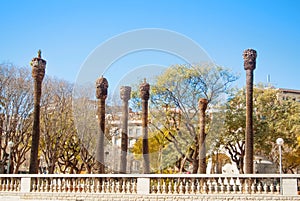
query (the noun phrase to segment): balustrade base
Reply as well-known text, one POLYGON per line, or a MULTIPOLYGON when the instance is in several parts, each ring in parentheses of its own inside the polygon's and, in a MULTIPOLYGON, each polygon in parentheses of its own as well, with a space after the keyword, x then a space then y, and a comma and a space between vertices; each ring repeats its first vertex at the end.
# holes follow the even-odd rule
POLYGON ((272 200, 283 201, 299 200, 299 196, 268 195, 251 195, 225 194, 219 195, 221 194, 202 195, 204 194, 192 195, 179 195, 181 194, 173 195, 159 195, 127 194, 112 194, 90 193, 79 194, 73 193, 32 193, 10 192, 0 192, 0 200, 3 201, 58 201, 139 201, 143 200, 154 201, 160 200, 158 201, 220 201, 226 200, 243 201, 247 200, 248 201, 272 200))

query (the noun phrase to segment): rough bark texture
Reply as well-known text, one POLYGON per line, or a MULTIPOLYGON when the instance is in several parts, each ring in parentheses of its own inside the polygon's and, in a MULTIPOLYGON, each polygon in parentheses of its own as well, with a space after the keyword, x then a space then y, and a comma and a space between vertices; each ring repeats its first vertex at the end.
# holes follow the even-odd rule
POLYGON ((100 129, 99 138, 97 139, 96 158, 96 170, 98 174, 102 174, 105 173, 104 154, 104 147, 105 127, 105 100, 107 97, 108 81, 103 77, 100 78, 96 80, 96 97, 98 100, 98 108, 97 113, 98 117, 99 129, 100 129))
POLYGON ((149 92, 150 88, 150 86, 146 81, 140 85, 140 96, 142 100, 142 119, 143 145, 143 168, 144 174, 149 174, 150 172, 150 162, 149 157, 148 138, 148 102, 150 94, 149 92))
POLYGON ((199 102, 199 113, 200 111, 199 118, 199 129, 200 127, 199 136, 199 166, 198 173, 203 174, 207 173, 206 172, 206 147, 205 140, 206 136, 205 129, 205 114, 208 102, 207 99, 200 99, 199 102))
POLYGON ((121 152, 120 169, 120 173, 126 173, 127 162, 127 158, 128 140, 128 102, 130 98, 131 91, 131 87, 127 86, 122 86, 120 89, 120 97, 123 102, 123 106, 122 110, 123 115, 122 116, 122 127, 121 146, 121 152))
POLYGON ((254 156, 253 145, 254 140, 253 133, 253 72, 256 67, 256 60, 257 54, 255 50, 251 49, 246 49, 243 54, 244 62, 244 68, 246 71, 246 124, 245 145, 245 173, 248 174, 253 174, 253 154, 254 156))
POLYGON ((34 80, 34 98, 33 125, 32 136, 31 149, 30 162, 29 173, 32 174, 37 174, 38 172, 39 161, 38 158, 39 143, 40 135, 40 102, 42 91, 42 82, 45 74, 46 62, 46 61, 41 58, 41 51, 38 52, 38 57, 32 59, 31 63, 32 69, 32 76, 34 80))

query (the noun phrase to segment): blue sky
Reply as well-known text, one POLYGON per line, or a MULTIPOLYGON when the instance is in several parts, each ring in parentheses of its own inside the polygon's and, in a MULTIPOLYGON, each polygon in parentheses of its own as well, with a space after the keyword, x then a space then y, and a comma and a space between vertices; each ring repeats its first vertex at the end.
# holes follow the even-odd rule
MULTIPOLYGON (((256 49, 258 53, 257 66, 255 73, 255 83, 267 81, 267 75, 270 74, 272 84, 280 88, 300 89, 300 50, 300 1, 292 0, 255 0, 249 1, 229 0, 185 1, 175 0, 165 1, 151 0, 106 1, 74 0, 29 1, 3 0, 0 4, 0 63, 10 62, 18 66, 28 66, 31 59, 36 56, 37 49, 42 49, 42 55, 47 61, 47 74, 53 76, 75 82, 81 66, 92 51, 101 44, 115 36, 135 29, 152 28, 161 28, 177 32, 186 36, 198 43, 210 56, 217 64, 231 69, 240 75, 237 86, 243 86, 245 82, 245 72, 243 68, 242 51, 248 48, 256 49)), ((153 58, 153 63, 158 63, 159 54, 157 58, 153 58)), ((142 60, 143 56, 138 55, 136 59, 142 60)), ((148 57, 146 63, 152 62, 148 57)))

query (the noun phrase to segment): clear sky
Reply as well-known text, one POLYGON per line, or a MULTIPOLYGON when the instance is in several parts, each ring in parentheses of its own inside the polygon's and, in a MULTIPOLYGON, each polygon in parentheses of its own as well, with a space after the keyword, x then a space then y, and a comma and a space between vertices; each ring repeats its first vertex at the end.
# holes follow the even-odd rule
POLYGON ((249 1, 237 0, 150 0, 110 0, 106 1, 74 0, 41 0, 37 1, 29 0, 24 1, 4 0, 0 2, 0 63, 10 62, 18 66, 28 66, 31 59, 35 57, 38 49, 42 49, 42 55, 47 61, 46 74, 74 82, 82 64, 90 53, 98 46, 112 37, 135 29, 150 28, 161 28, 177 32, 190 38, 199 44, 217 64, 231 69, 241 75, 237 84, 242 87, 245 82, 245 72, 243 68, 243 61, 242 54, 245 49, 252 48, 258 51, 257 66, 255 73, 255 83, 267 81, 267 75, 270 74, 272 84, 279 88, 300 89, 300 11, 300 1, 294 0, 253 0, 249 1))

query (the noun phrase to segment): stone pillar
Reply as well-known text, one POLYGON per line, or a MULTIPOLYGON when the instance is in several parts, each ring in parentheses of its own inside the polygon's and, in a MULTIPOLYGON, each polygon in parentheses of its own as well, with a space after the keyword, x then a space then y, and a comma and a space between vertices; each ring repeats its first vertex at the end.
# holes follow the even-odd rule
POLYGON ((38 165, 39 167, 38 160, 38 151, 39 147, 40 131, 40 102, 42 91, 42 82, 45 74, 46 62, 46 61, 41 58, 41 50, 38 51, 38 56, 32 59, 31 63, 30 63, 32 67, 32 76, 34 80, 34 100, 33 121, 33 125, 32 136, 31 149, 30 162, 29 173, 32 174, 37 174, 38 172, 38 165))
POLYGON ((108 83, 107 79, 102 76, 96 80, 96 95, 98 107, 97 113, 99 126, 100 131, 99 134, 99 138, 97 139, 96 156, 96 170, 98 174, 102 174, 105 173, 104 154, 104 147, 105 127, 105 101, 107 97, 108 91, 108 83))
POLYGON ((205 129, 205 114, 208 102, 207 99, 201 98, 203 99, 199 99, 199 121, 199 129, 200 127, 199 136, 199 145, 198 143, 199 149, 199 162, 198 173, 201 174, 206 174, 206 147, 205 140, 206 136, 205 129))
POLYGON ((246 124, 245 145, 245 173, 248 174, 253 174, 253 146, 254 142, 253 133, 253 72, 256 67, 256 60, 257 54, 255 50, 251 49, 246 49, 243 54, 244 64, 244 68, 246 71, 246 124))
POLYGON ((121 145, 121 152, 120 169, 120 173, 126 173, 127 161, 128 140, 128 102, 130 99, 131 91, 131 87, 127 86, 121 86, 120 91, 120 97, 123 102, 123 106, 122 108, 123 112, 122 119, 122 126, 121 145))
POLYGON ((142 100, 142 124, 143 142, 143 160, 143 168, 144 174, 149 174, 150 172, 150 162, 149 157, 148 138, 148 102, 150 95, 149 91, 150 89, 150 85, 146 82, 146 78, 143 83, 140 86, 140 96, 142 100))

